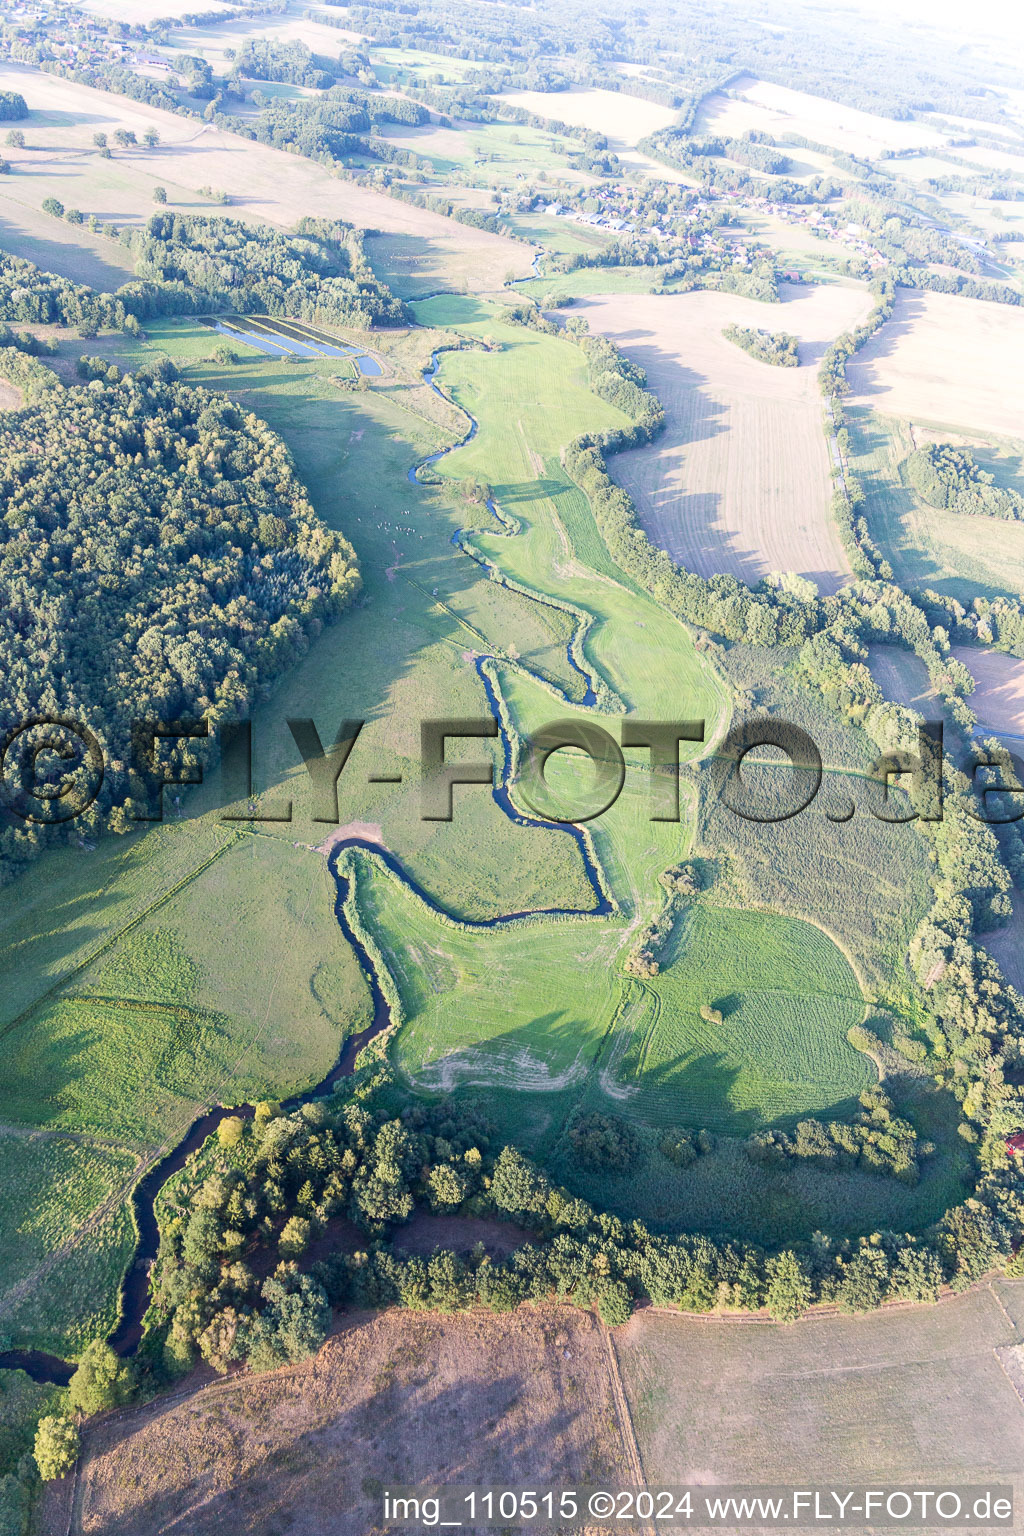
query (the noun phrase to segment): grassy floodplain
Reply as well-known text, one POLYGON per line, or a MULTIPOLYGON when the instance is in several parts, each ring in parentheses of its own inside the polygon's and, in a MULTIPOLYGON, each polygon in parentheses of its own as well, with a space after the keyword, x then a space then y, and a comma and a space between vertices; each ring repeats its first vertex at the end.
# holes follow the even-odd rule
MULTIPOLYGON (((728 722, 733 691, 686 630, 622 574, 610 559, 585 498, 564 476, 559 451, 578 432, 616 427, 622 416, 588 389, 583 354, 569 342, 506 323, 497 305, 455 296, 418 303, 416 329, 369 338, 385 370, 373 385, 357 385, 343 362, 270 359, 237 342, 234 363, 212 356, 221 339, 193 320, 154 322, 144 343, 117 336, 87 344, 128 366, 154 352, 172 356, 188 380, 227 392, 280 431, 322 517, 353 539, 365 581, 357 607, 321 636, 254 717, 254 785, 261 812, 291 799, 290 822, 223 823, 224 793, 216 778, 169 801, 166 824, 128 839, 47 855, 8 901, 1 925, 10 1072, 0 1123, 110 1140, 118 1177, 98 1202, 85 1172, 68 1159, 68 1201, 84 1217, 61 1250, 46 1247, 0 1315, 16 1342, 78 1348, 81 1316, 112 1318, 128 1240, 125 1201, 137 1168, 174 1143, 204 1104, 295 1092, 324 1075, 347 1032, 369 1021, 369 992, 333 914, 334 887, 319 849, 331 827, 311 819, 310 790, 285 720, 310 715, 327 742, 345 717, 366 722, 339 783, 340 824, 391 851, 431 905, 356 854, 358 914, 393 966, 406 1017, 395 1061, 429 1093, 445 1058, 454 1058, 453 1087, 483 1098, 503 1133, 557 1159, 567 1117, 583 1103, 627 1114, 648 1138, 670 1123, 744 1125, 847 1103, 869 1067, 844 1037, 860 1008, 845 960, 813 927, 757 914, 757 977, 744 967, 744 914, 715 911, 716 996, 751 988, 739 1016, 759 1036, 708 1042, 693 1023, 684 955, 663 974, 664 1004, 637 1081, 629 1075, 633 1019, 620 962, 664 897, 657 876, 693 847, 699 798, 684 780, 680 823, 651 823, 646 752, 627 750, 626 787, 614 809, 591 826, 591 847, 613 907, 608 918, 543 919, 493 929, 465 926, 547 907, 587 912, 595 899, 578 844, 565 830, 513 822, 482 788, 458 790, 451 824, 420 819, 420 719, 489 714, 477 663, 484 656, 513 743, 552 719, 600 719, 617 739, 621 716, 704 719, 710 744, 728 722), (783 1035, 815 1085, 794 1095, 764 1065, 783 1035), (106 1222, 102 1271, 82 1308, 80 1247, 106 1222), (465 438, 472 415, 479 430, 412 484, 409 467, 465 438), (462 489, 475 479, 492 487, 499 518, 462 489), (803 934, 804 959, 787 973, 781 958, 794 931, 803 934), (440 396, 422 381, 432 350, 441 350, 440 396), (457 1008, 439 1009, 452 975, 460 977, 457 1008), (597 707, 582 704, 587 678, 599 694, 597 707), (368 783, 372 774, 401 774, 401 783, 368 783), (482 1083, 461 1068, 483 1060, 482 1083)), ((712 1167, 686 1182, 650 1163, 632 1207, 670 1225, 706 1219, 709 1200, 724 1227, 756 1233, 788 1198, 789 1221, 868 1229, 880 1215, 927 1219, 941 1197, 937 1186, 910 1195, 875 1178, 798 1174, 788 1194, 756 1173, 728 1134, 712 1167)), ((496 743, 452 743, 451 756, 503 758, 496 743)), ((576 786, 578 764, 564 754, 551 779, 563 790, 576 786)), ((83 343, 66 337, 58 361, 67 374, 83 343)), ((522 784, 511 783, 514 804, 529 814, 522 784)), ((608 1190, 610 1202, 628 1208, 627 1192, 608 1190)))

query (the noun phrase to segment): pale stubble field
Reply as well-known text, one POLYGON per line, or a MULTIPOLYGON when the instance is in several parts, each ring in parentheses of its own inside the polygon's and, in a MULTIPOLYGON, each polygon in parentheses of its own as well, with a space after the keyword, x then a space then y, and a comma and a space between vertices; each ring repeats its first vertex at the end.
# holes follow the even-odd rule
MULTIPOLYGON (((0 186, 0 215, 17 224, 27 209, 36 212, 48 196, 108 222, 138 222, 154 211, 153 191, 159 184, 167 189, 169 206, 292 227, 304 216, 340 219, 381 235, 388 268, 383 274, 402 293, 443 287, 485 291, 500 287, 507 272, 528 273, 533 250, 524 243, 461 224, 336 175, 308 159, 256 143, 206 124, 18 65, 0 64, 0 88, 22 92, 32 114, 23 125, 28 148, 6 151, 14 172, 0 186), (91 143, 94 132, 129 128, 140 139, 149 125, 155 126, 162 142, 155 148, 116 149, 111 160, 102 160, 91 143), (231 205, 223 210, 198 194, 204 186, 229 193, 231 205)), ((55 219, 52 239, 59 245, 70 233, 55 219)), ((367 251, 374 260, 375 244, 370 239, 367 251)))
POLYGON ((816 368, 826 344, 864 316, 870 300, 862 287, 784 286, 784 304, 768 305, 733 295, 704 292, 676 295, 620 295, 582 299, 577 306, 594 330, 606 334, 647 371, 649 384, 666 408, 667 429, 655 443, 614 457, 611 473, 634 496, 647 534, 682 566, 707 577, 724 571, 754 583, 773 570, 794 571, 815 581, 822 591, 834 592, 850 573, 830 511, 830 462, 816 368), (728 323, 795 334, 800 340, 801 368, 777 368, 751 357, 721 335, 728 323))

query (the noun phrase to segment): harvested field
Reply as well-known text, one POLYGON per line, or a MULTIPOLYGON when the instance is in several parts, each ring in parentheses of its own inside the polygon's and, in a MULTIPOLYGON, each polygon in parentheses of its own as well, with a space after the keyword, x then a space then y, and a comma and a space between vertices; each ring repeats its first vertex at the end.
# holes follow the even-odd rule
MULTIPOLYGON (((247 17, 237 14, 222 21, 198 27, 183 26, 170 29, 170 41, 188 53, 204 55, 219 71, 219 60, 224 60, 224 49, 233 49, 237 53, 251 39, 263 39, 282 44, 295 41, 303 42, 314 52, 331 59, 336 58, 348 44, 363 37, 359 32, 339 29, 317 22, 310 11, 305 15, 293 13, 247 17)), ((99 0, 104 4, 115 5, 118 0, 99 0)))
POLYGON ((899 290, 892 319, 851 358, 847 370, 854 400, 890 415, 1013 437, 1024 435, 1020 404, 1024 391, 1024 309, 949 295, 899 290))
MULTIPOLYGON (((334 175, 314 162, 151 107, 17 65, 0 66, 0 87, 22 92, 33 115, 24 126, 30 149, 8 152, 17 174, 10 182, 19 199, 15 220, 27 204, 38 210, 48 195, 106 220, 143 219, 151 213, 153 186, 165 185, 170 205, 214 213, 219 210, 197 194, 202 185, 231 190, 229 216, 265 220, 289 228, 310 211, 383 233, 387 240, 380 274, 403 291, 466 284, 475 291, 500 287, 507 270, 526 275, 532 254, 522 243, 460 224, 334 175), (91 146, 92 132, 126 127, 141 135, 153 123, 162 137, 158 148, 133 147, 104 162, 91 146)), ((9 204, 0 195, 0 218, 9 204)))
MULTIPOLYGON (((85 0, 80 9, 89 14, 139 24, 148 24, 168 13, 164 0, 85 0)), ((209 12, 222 10, 230 12, 230 7, 225 0, 204 0, 204 10, 209 12)))
POLYGON ((1013 1483, 1019 1500, 1024 1442, 1024 1406, 1011 1381, 1024 1313, 1021 1282, 999 1281, 931 1307, 890 1308, 862 1317, 816 1315, 788 1328, 750 1317, 693 1319, 647 1309, 609 1337, 591 1316, 568 1307, 522 1308, 510 1316, 471 1315, 451 1317, 405 1312, 349 1315, 314 1359, 269 1375, 215 1380, 200 1372, 177 1394, 87 1425, 73 1512, 69 1487, 51 1486, 44 1501, 42 1530, 90 1536, 157 1536, 187 1527, 191 1536, 229 1529, 250 1536, 319 1536, 328 1527, 341 1536, 377 1536, 382 1488, 403 1483, 505 1483, 509 1486, 635 1478, 631 1453, 634 1428, 642 1477, 650 1483, 821 1483, 821 1468, 846 1487, 980 1482, 1013 1483), (615 1406, 620 1371, 632 1423, 625 1425, 615 1406))
POLYGON ((968 702, 981 723, 996 731, 1024 737, 1024 662, 1016 657, 989 649, 961 646, 952 648, 952 654, 966 666, 975 678, 976 687, 968 702))
POLYGON ((1006 926, 980 936, 978 942, 997 963, 1008 981, 1024 996, 1024 904, 1015 892, 1013 915, 1006 926))
POLYGON ((751 130, 769 133, 784 141, 786 134, 796 134, 855 155, 876 156, 880 150, 942 145, 947 140, 936 128, 917 122, 903 122, 883 117, 800 91, 746 77, 733 83, 728 96, 716 93, 704 100, 698 120, 699 128, 739 136, 751 130))
MULTIPOLYGON (((767 1323, 686 1319, 643 1311, 614 1335, 647 1480, 671 1483, 816 1483, 824 1471, 843 1486, 933 1485, 924 1480, 1018 1482, 1024 1459, 1024 1409, 995 1352, 1022 1339, 992 1290, 982 1288, 933 1306, 888 1309, 861 1317, 813 1316, 788 1329, 767 1323)), ((1021 1282, 997 1281, 997 1289, 1019 1305, 1021 1282)))
POLYGON ((914 448, 929 440, 970 445, 979 463, 1002 485, 1019 490, 1018 451, 1007 441, 980 440, 946 428, 930 429, 897 417, 884 416, 853 405, 846 411, 851 440, 850 465, 867 496, 868 519, 872 534, 891 563, 898 583, 911 591, 930 587, 970 604, 977 597, 1024 593, 1024 524, 991 517, 966 515, 930 506, 908 484, 904 463, 914 448))
POLYGON ((635 497, 647 534, 683 566, 705 576, 726 571, 754 583, 772 570, 797 571, 831 593, 848 577, 847 562, 829 513, 830 465, 815 366, 829 340, 862 317, 868 302, 862 290, 837 286, 784 288, 785 304, 770 306, 732 295, 702 292, 679 295, 639 295, 581 299, 578 306, 594 329, 605 333, 647 370, 649 382, 667 410, 668 427, 656 444, 616 456, 611 472, 635 497), (730 323, 795 333, 801 340, 801 369, 773 368, 750 356, 721 336, 723 327, 730 323))
POLYGON ((483 1313, 451 1317, 404 1312, 348 1316, 314 1360, 272 1374, 217 1382, 94 1425, 87 1431, 72 1530, 82 1536, 156 1536, 185 1529, 193 1536, 225 1532, 267 1536, 287 1529, 289 1536, 366 1536, 381 1529, 381 1487, 404 1483, 566 1484, 610 1476, 630 1482, 605 1333, 592 1316, 568 1307, 545 1307, 498 1317, 483 1313))
POLYGON ((643 137, 674 122, 678 114, 672 108, 617 92, 598 89, 571 88, 560 92, 520 91, 505 92, 499 99, 543 117, 603 133, 614 150, 622 146, 633 148, 643 137))
POLYGON ((69 225, 15 199, 6 192, 0 203, 0 249, 99 291, 112 291, 134 276, 134 261, 126 248, 106 238, 93 234, 83 225, 69 225))
POLYGON ((934 709, 936 696, 923 662, 913 653, 891 645, 870 645, 868 649, 868 666, 875 681, 881 689, 886 698, 927 715, 930 707, 934 709))

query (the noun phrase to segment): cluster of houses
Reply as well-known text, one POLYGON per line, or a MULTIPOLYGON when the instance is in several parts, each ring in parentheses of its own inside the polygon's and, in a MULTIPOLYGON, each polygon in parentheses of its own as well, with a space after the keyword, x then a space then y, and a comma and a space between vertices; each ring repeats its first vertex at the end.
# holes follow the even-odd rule
POLYGON ((774 215, 786 223, 806 228, 822 239, 843 245, 860 255, 873 271, 886 266, 887 260, 867 237, 867 232, 862 225, 850 222, 843 222, 834 213, 823 209, 820 205, 779 203, 757 198, 747 200, 748 206, 774 215))
MULTIPOLYGON (((693 200, 686 209, 656 223, 639 224, 614 206, 591 212, 557 201, 534 200, 533 210, 606 231, 614 236, 686 245, 691 253, 702 253, 740 265, 750 265, 751 248, 741 240, 730 239, 725 225, 708 227, 708 216, 714 212, 714 201, 725 202, 734 207, 771 214, 786 223, 805 228, 821 238, 843 246, 862 258, 872 272, 885 266, 888 260, 869 239, 869 232, 861 225, 845 221, 833 211, 814 204, 790 204, 749 197, 731 189, 719 200, 703 195, 693 200)), ((601 189, 595 197, 612 205, 615 193, 610 189, 601 189)))
MULTIPOLYGON (((724 238, 724 226, 707 227, 705 219, 712 211, 711 202, 699 197, 684 211, 674 213, 660 223, 637 224, 634 220, 620 216, 621 210, 608 209, 588 212, 560 202, 545 202, 541 199, 534 199, 533 210, 549 216, 565 218, 583 225, 603 230, 618 237, 684 246, 692 253, 702 253, 740 265, 749 265, 752 259, 750 247, 742 240, 724 238)), ((598 192, 597 197, 610 202, 614 194, 609 192, 598 192)))
POLYGON ((14 31, 15 36, 37 48, 44 47, 52 58, 80 64, 116 63, 123 66, 168 71, 171 67, 166 60, 124 38, 111 35, 107 18, 95 18, 76 10, 68 12, 61 6, 42 7, 17 1, 14 5, 0 6, 0 21, 14 31))

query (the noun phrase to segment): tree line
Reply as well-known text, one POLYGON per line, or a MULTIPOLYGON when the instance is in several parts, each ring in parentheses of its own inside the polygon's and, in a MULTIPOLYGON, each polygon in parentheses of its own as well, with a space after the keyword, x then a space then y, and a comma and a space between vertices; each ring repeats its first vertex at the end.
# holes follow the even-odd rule
MULTIPOLYGON (((100 294, 72 280, 42 271, 33 264, 0 251, 0 320, 73 326, 87 336, 107 327, 139 335, 139 321, 167 314, 193 314, 232 310, 362 329, 406 323, 406 308, 373 273, 364 251, 362 232, 338 220, 305 217, 291 233, 231 219, 168 212, 153 214, 145 226, 120 228, 89 220, 96 231, 119 239, 133 254, 137 276, 110 294, 100 294)), ((51 197, 42 206, 52 216, 80 223, 82 215, 51 197)))
POLYGON ((119 288, 117 297, 141 317, 170 312, 207 312, 232 308, 244 313, 263 313, 324 324, 361 328, 405 323, 405 307, 374 275, 363 249, 362 232, 338 221, 307 217, 290 234, 265 225, 250 225, 237 220, 166 212, 152 215, 143 228, 123 228, 120 239, 134 255, 139 281, 119 288))

